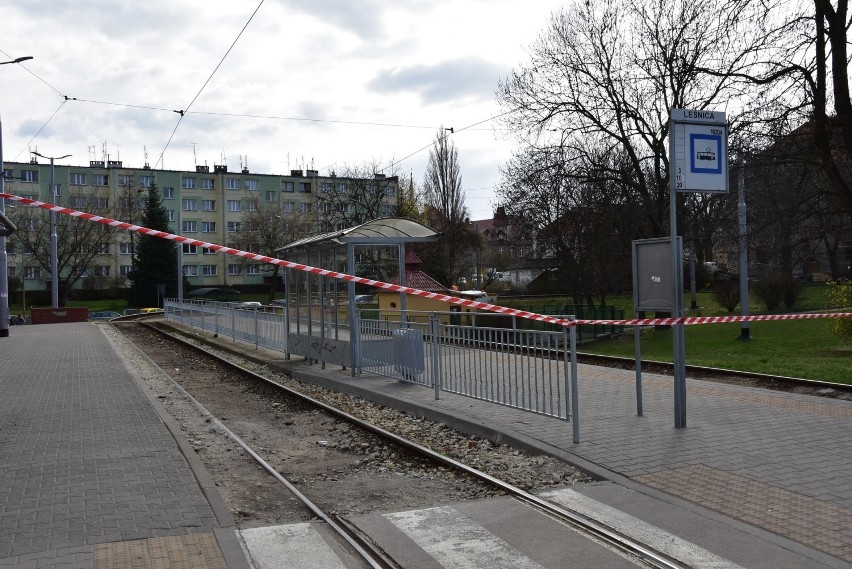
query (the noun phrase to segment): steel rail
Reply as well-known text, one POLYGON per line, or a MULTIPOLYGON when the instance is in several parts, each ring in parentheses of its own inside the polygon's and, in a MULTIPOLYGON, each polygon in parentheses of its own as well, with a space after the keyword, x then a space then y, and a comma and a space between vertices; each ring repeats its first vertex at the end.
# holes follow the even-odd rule
MULTIPOLYGON (((688 569, 687 565, 589 517, 552 503, 511 484, 380 427, 356 417, 347 412, 284 385, 235 363, 181 337, 144 322, 139 322, 144 326, 168 338, 194 350, 260 382, 265 383, 356 426, 392 442, 427 459, 467 474, 492 485, 512 496, 561 521, 569 524, 614 546, 662 569, 688 569)), ((270 472, 278 473, 269 467, 270 472)), ((346 536, 348 542, 353 538, 346 536)), ((254 457, 257 453, 249 453, 254 457)))
MULTIPOLYGON (((219 429, 235 442, 265 470, 283 485, 309 509, 313 514, 324 522, 337 534, 348 543, 363 560, 373 569, 388 569, 387 563, 381 558, 370 552, 362 545, 363 541, 353 538, 347 530, 342 527, 267 462, 239 436, 228 428, 223 422, 210 411, 149 357, 137 345, 137 350, 175 386, 181 394, 190 400, 197 409, 219 429)), ((242 372, 257 375, 224 359, 208 353, 193 346, 197 350, 216 360, 242 372)), ((144 322, 138 321, 144 326, 188 346, 192 344, 170 335, 144 322)))

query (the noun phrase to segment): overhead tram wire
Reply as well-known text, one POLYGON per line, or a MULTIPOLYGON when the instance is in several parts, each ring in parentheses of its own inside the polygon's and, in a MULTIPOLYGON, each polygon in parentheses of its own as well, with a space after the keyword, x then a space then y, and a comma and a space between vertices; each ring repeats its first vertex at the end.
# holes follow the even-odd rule
MULTIPOLYGON (((459 129, 452 127, 445 129, 450 131, 450 134, 456 134, 464 131, 471 130, 475 127, 485 123, 499 118, 511 112, 512 111, 506 111, 506 112, 487 118, 459 129)), ((427 145, 421 148, 398 160, 392 162, 382 169, 382 171, 389 169, 418 154, 434 145, 434 140, 427 145)), ((447 139, 450 135, 448 134, 442 134, 442 139, 447 139)))
POLYGON ((25 152, 30 145, 58 113, 67 102, 67 100, 63 100, 55 111, 31 138, 27 142, 24 146, 16 155, 14 160, 17 161, 21 154, 25 152))
POLYGON ((264 0, 260 0, 258 5, 224 55, 201 87, 185 109, 176 111, 180 116, 166 144, 154 166, 155 167, 163 161, 164 155, 170 144, 183 118, 195 102, 212 79, 212 78, 221 66, 243 34, 263 4, 264 0))

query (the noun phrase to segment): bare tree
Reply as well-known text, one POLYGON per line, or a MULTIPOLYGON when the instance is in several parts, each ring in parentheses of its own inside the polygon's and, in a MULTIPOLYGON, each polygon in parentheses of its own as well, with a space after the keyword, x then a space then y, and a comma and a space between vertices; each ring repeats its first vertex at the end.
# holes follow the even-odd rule
POLYGON ((668 217, 668 117, 670 108, 718 109, 747 103, 755 94, 745 88, 745 81, 734 73, 755 63, 780 35, 766 15, 773 2, 762 1, 760 6, 748 0, 709 0, 705 2, 670 2, 666 0, 606 0, 599 2, 574 2, 553 16, 547 28, 531 49, 531 61, 511 74, 498 88, 498 101, 506 109, 505 124, 527 143, 540 148, 559 147, 566 161, 564 174, 579 180, 613 182, 608 190, 622 192, 621 201, 635 203, 646 219, 651 236, 665 235, 668 217), (630 173, 626 176, 622 161, 614 159, 615 154, 624 156, 630 173), (721 70, 717 75, 701 71, 708 68, 721 70))
POLYGON ((469 214, 464 202, 464 195, 457 149, 450 139, 446 129, 441 127, 436 134, 427 165, 423 185, 423 200, 426 210, 427 223, 442 235, 435 245, 427 246, 422 249, 424 265, 438 280, 448 284, 454 284, 462 276, 471 273, 475 267, 474 251, 481 246, 481 238, 469 222, 469 214))
MULTIPOLYGON (((314 233, 315 221, 312 213, 305 211, 283 211, 279 203, 263 202, 255 198, 249 202, 247 209, 243 214, 240 230, 235 236, 239 245, 247 251, 275 258, 277 249, 314 233)), ((274 298, 280 270, 280 265, 268 265, 268 298, 271 302, 274 298)), ((250 262, 242 259, 244 263, 250 262)))
MULTIPOLYGON (((64 306, 70 291, 79 281, 89 275, 101 278, 112 277, 108 273, 112 264, 109 258, 109 249, 115 230, 109 226, 62 215, 56 221, 57 242, 58 296, 60 305, 64 306), (103 263, 98 263, 98 259, 104 259, 103 263)), ((10 216, 19 228, 14 238, 17 247, 24 252, 26 265, 35 265, 43 275, 51 275, 51 226, 48 212, 40 208, 28 207, 15 207, 10 216)), ((108 192, 104 189, 91 192, 72 192, 57 201, 71 208, 110 218, 113 213, 108 192)))
POLYGON ((377 161, 357 166, 345 166, 341 172, 332 174, 331 178, 321 183, 317 197, 318 217, 321 233, 358 225, 374 219, 399 215, 400 196, 399 191, 399 178, 395 171, 390 174, 382 173, 383 168, 377 161))

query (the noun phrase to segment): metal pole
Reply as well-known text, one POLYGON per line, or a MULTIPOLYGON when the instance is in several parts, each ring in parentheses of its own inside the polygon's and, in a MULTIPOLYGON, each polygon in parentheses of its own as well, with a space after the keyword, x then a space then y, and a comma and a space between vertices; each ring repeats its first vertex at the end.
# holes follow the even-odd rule
MULTIPOLYGON (((6 236, 0 232, 0 337, 8 337, 10 320, 8 301, 9 294, 6 243, 6 236)), ((2 120, 0 120, 0 192, 5 192, 4 184, 5 180, 3 164, 2 147, 2 120)), ((33 58, 30 56, 25 56, 10 61, 0 62, 0 65, 6 64, 19 63, 33 58)), ((0 214, 5 215, 5 199, 0 197, 0 214)), ((26 314, 26 306, 23 300, 24 317, 26 314)), ((22 291, 25 284, 22 279, 22 291)))
MULTIPOLYGON (((50 211, 50 225, 51 229, 50 244, 50 251, 51 257, 50 261, 51 275, 51 292, 52 306, 55 310, 59 306, 58 295, 58 243, 56 215, 56 211, 50 211)), ((57 204, 56 195, 56 190, 54 172, 54 157, 50 158, 51 175, 50 188, 53 204, 57 204)))
MULTIPOLYGON (((683 300, 682 260, 677 238, 677 202, 676 179, 675 172, 669 172, 670 190, 670 218, 672 277, 673 281, 672 318, 683 318, 683 300)), ((685 350, 684 328, 682 324, 672 325, 674 374, 673 383, 675 428, 685 427, 685 400, 686 396, 685 381, 685 368, 683 358, 685 350)), ((669 126, 669 148, 670 164, 674 165, 675 149, 675 121, 670 115, 669 126)))
MULTIPOLYGON (((575 324, 569 328, 569 337, 571 357, 571 398, 572 420, 572 426, 573 444, 580 444, 579 419, 578 381, 577 344, 577 325, 575 324)), ((574 320, 573 315, 570 319, 574 320)))
MULTIPOLYGON (((184 295, 183 284, 182 253, 183 244, 179 243, 176 243, 177 247, 177 291, 178 301, 182 304, 184 295)), ((182 235, 182 222, 181 211, 178 207, 178 221, 176 235, 182 235)), ((227 267, 225 267, 225 272, 227 272, 227 267)))
MULTIPOLYGON (((747 253, 747 223, 745 197, 745 180, 744 159, 743 154, 741 151, 738 160, 739 165, 738 180, 738 211, 739 233, 739 254, 740 276, 740 294, 741 316, 749 316, 748 258, 747 253)), ((743 340, 748 340, 752 339, 749 322, 745 321, 741 323, 741 332, 738 339, 743 340)))
MULTIPOLYGON (((4 234, 0 234, 0 337, 9 337, 9 331, 10 319, 8 301, 8 280, 7 263, 6 238, 4 234)), ((3 166, 2 147, 2 120, 0 120, 0 192, 5 192, 5 178, 3 166)), ((0 214, 5 215, 5 199, 0 198, 0 214)), ((26 305, 23 309, 25 316, 26 305)))

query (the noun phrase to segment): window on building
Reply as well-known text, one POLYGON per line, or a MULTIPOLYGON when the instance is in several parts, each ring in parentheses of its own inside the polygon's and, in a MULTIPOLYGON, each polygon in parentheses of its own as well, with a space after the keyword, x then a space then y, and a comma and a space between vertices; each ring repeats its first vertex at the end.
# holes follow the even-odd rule
POLYGON ((87 197, 83 196, 70 196, 69 199, 68 204, 70 208, 78 209, 82 209, 87 207, 88 201, 87 197))
POLYGON ((301 203, 300 206, 300 212, 304 213, 308 213, 312 211, 312 204, 308 203, 301 203))
POLYGON ((163 199, 174 199, 174 188, 172 187, 163 187, 162 190, 163 195, 163 199))
POLYGON ((299 192, 302 193, 311 193, 311 183, 309 182, 299 182, 299 192))
POLYGON ((242 266, 237 264, 228 264, 227 269, 228 275, 231 276, 239 276, 242 272, 242 266))
POLYGON ((141 187, 148 188, 152 187, 154 184, 154 176, 148 175, 140 175, 139 184, 141 187))
POLYGON ((260 265, 254 264, 248 264, 245 268, 245 274, 250 275, 259 275, 260 273, 260 265))
POLYGON ((118 184, 123 187, 132 186, 134 181, 132 175, 118 175, 118 184))
POLYGON ((203 268, 203 275, 206 276, 216 276, 217 274, 217 265, 203 265, 202 270, 203 268))
POLYGON ((214 233, 216 230, 216 222, 203 221, 201 224, 201 231, 207 233, 214 233))
POLYGON ((3 169, 2 174, 4 179, 9 180, 13 179, 14 174, 14 170, 12 169, 3 169))
POLYGON ((201 181, 201 189, 206 190, 213 190, 214 188, 214 179, 202 178, 201 181))
POLYGON ((227 231, 230 233, 235 233, 240 231, 241 227, 241 223, 239 222, 234 221, 231 221, 227 222, 227 231))
POLYGON ((344 194, 348 193, 348 185, 344 182, 338 182, 336 188, 336 192, 339 194, 344 194))
POLYGON ((183 243, 182 246, 182 250, 183 254, 188 254, 192 255, 197 254, 197 246, 193 244, 189 243, 183 243))
POLYGON ((96 265, 94 268, 94 277, 110 277, 111 271, 111 267, 107 265, 96 265))
POLYGON ((198 267, 194 265, 185 265, 183 268, 183 274, 188 277, 194 277, 198 276, 198 267))
POLYGON ((21 170, 21 182, 38 182, 38 170, 21 170))
POLYGON ((291 181, 282 181, 281 186, 281 191, 286 192, 294 192, 295 190, 295 183, 291 181))
POLYGON ((320 193, 329 193, 333 192, 334 188, 334 184, 330 182, 321 182, 320 187, 320 193))
POLYGON ((386 204, 380 206, 380 211, 382 215, 387 216, 393 216, 395 213, 395 206, 386 204))
POLYGON ((71 173, 69 183, 72 185, 86 185, 86 173, 71 173))
POLYGON ((24 279, 29 280, 41 279, 41 269, 38 267, 30 267, 24 267, 24 279))
POLYGON ((265 201, 269 203, 272 203, 276 201, 276 192, 274 191, 266 191, 265 194, 265 201))
POLYGON ((216 250, 204 247, 202 247, 202 254, 205 255, 214 255, 218 254, 216 250))
POLYGON ((182 182, 182 188, 187 189, 196 189, 196 178, 186 177, 182 177, 181 184, 182 182))
POLYGON ((167 215, 167 219, 170 223, 175 221, 175 211, 173 210, 168 210, 166 211, 167 215))
POLYGON ((39 220, 34 218, 24 220, 22 224, 24 230, 29 231, 37 231, 39 226, 39 220))
POLYGON ((123 278, 128 278, 130 274, 132 271, 132 265, 120 265, 119 268, 119 276, 123 278))
POLYGON ((258 180, 254 179, 246 179, 242 182, 244 182, 244 189, 254 191, 258 190, 258 180))
POLYGON ((287 202, 282 202, 281 206, 282 212, 288 213, 293 212, 294 208, 295 202, 289 201, 287 202))
POLYGON ((201 205, 202 203, 202 211, 215 211, 215 200, 202 200, 201 205))
POLYGON ((239 190, 240 188, 239 179, 233 178, 227 178, 226 181, 226 186, 228 190, 239 190))
POLYGON ((347 213, 349 208, 349 204, 347 203, 340 203, 342 204, 338 204, 338 209, 340 213, 347 213))
POLYGON ((51 190, 51 195, 60 196, 62 195, 61 190, 61 184, 56 183, 52 185, 51 190))
POLYGON ((182 199, 182 211, 196 211, 197 209, 196 199, 182 199))
POLYGON ((97 245, 97 254, 107 255, 110 254, 110 247, 109 243, 102 243, 97 245))
POLYGON ((121 242, 119 245, 119 251, 121 255, 133 255, 133 244, 129 242, 121 242))
POLYGON ((257 201, 255 200, 247 200, 245 203, 245 211, 257 211, 258 207, 257 201))
POLYGON ((197 221, 182 221, 181 228, 183 233, 193 233, 197 231, 197 221))
POLYGON ((99 186, 108 186, 108 175, 96 174, 92 174, 92 185, 99 186))
POLYGON ((227 200, 227 210, 230 212, 236 212, 241 211, 240 202, 239 200, 227 200))
POLYGON ((98 209, 103 210, 109 208, 109 198, 105 197, 92 197, 90 201, 92 209, 98 209))

